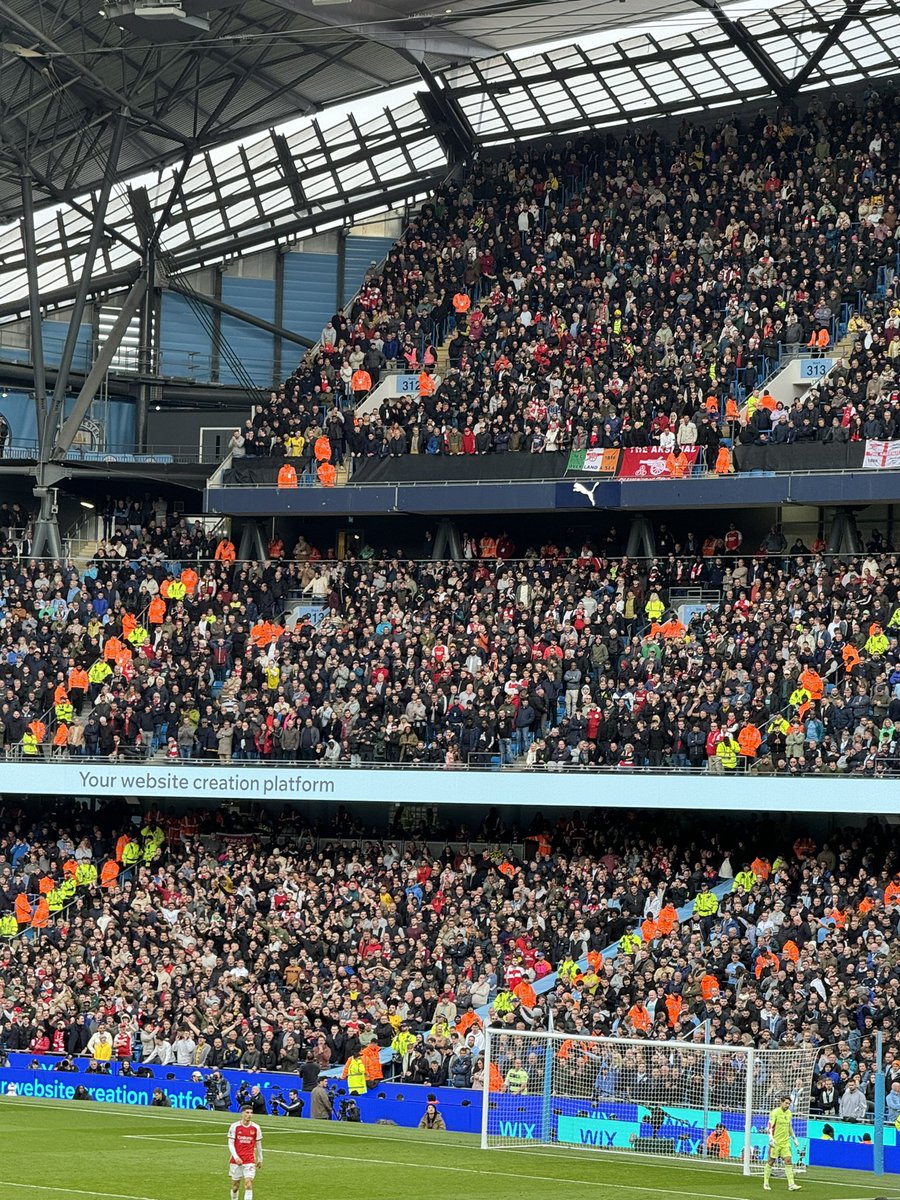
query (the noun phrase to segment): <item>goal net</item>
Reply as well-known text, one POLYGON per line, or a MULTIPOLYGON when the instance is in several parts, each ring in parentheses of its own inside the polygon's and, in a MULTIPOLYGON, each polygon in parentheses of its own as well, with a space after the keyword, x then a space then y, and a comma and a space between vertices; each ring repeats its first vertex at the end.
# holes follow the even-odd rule
POLYGON ((769 1115, 784 1095, 790 1096, 794 1132, 801 1148, 794 1155, 795 1169, 803 1169, 807 1148, 807 1128, 815 1054, 814 1048, 767 1050, 693 1042, 664 1042, 488 1028, 486 1035, 481 1147, 507 1149, 552 1146, 687 1160, 694 1159, 742 1167, 745 1174, 761 1172, 769 1149, 767 1131, 769 1115))

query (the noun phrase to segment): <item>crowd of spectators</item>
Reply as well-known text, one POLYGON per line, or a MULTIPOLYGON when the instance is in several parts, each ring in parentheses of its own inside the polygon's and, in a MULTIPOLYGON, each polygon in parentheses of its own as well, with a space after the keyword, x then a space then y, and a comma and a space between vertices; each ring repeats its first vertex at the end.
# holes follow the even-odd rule
POLYGON ((689 532, 681 543, 661 524, 654 560, 628 560, 599 539, 576 547, 545 543, 518 551, 506 534, 464 538, 463 561, 421 561, 402 557, 325 559, 302 536, 288 555, 276 536, 264 562, 238 562, 226 536, 212 549, 204 533, 178 524, 112 535, 83 571, 68 563, 8 561, 0 565, 1 735, 6 755, 195 758, 217 764, 234 760, 296 761, 327 766, 368 762, 453 766, 467 763, 589 769, 656 768, 881 774, 897 772, 900 756, 900 562, 877 531, 861 554, 833 556, 773 528, 760 546, 744 547, 736 526, 698 542, 689 532), (681 624, 672 599, 685 587, 704 588, 710 601, 681 624), (213 559, 178 558, 179 552, 203 548, 213 559))
MULTIPOLYGON (((118 855, 123 869, 105 884, 79 885, 70 905, 32 936, 8 938, 0 950, 0 1049, 43 1055, 87 1056, 102 1070, 110 1062, 301 1072, 308 1091, 321 1071, 363 1064, 369 1086, 390 1072, 413 1083, 478 1088, 483 1081, 483 1020, 523 1030, 545 1028, 551 1008, 557 1031, 666 1040, 709 1036, 716 1044, 816 1050, 813 1111, 862 1121, 872 1108, 875 1031, 886 1034, 889 1096, 900 1079, 898 920, 900 916, 900 861, 891 832, 872 823, 817 839, 804 832, 789 846, 785 826, 719 827, 659 813, 616 822, 600 812, 564 814, 551 823, 536 813, 527 829, 507 828, 497 810, 489 810, 479 833, 493 838, 493 849, 473 853, 462 840, 430 852, 425 842, 342 838, 354 820, 344 809, 317 839, 292 807, 280 816, 231 817, 220 811, 133 814, 115 800, 77 818, 62 805, 35 814, 6 805, 0 847, 0 909, 18 913, 20 896, 36 899, 68 875, 67 863, 101 865, 118 855)), ((520 1061, 503 1051, 491 1067, 494 1090, 530 1090, 543 1055, 520 1061)), ((598 1096, 609 1098, 629 1072, 624 1061, 593 1084, 598 1096)), ((581 1043, 568 1045, 574 1079, 585 1065, 581 1043)))
POLYGON ((421 209, 378 272, 369 275, 348 313, 339 313, 326 325, 320 345, 235 437, 237 454, 312 458, 314 444, 323 434, 331 440, 335 462, 409 454, 537 452, 595 447, 701 446, 711 467, 723 437, 754 443, 900 436, 895 366, 900 318, 892 282, 897 256, 896 96, 888 91, 859 103, 814 99, 804 112, 724 118, 713 128, 684 121, 672 140, 646 127, 559 147, 518 148, 515 160, 480 160, 421 209), (838 373, 806 403, 760 405, 761 386, 784 348, 822 353, 832 346, 840 317, 858 309, 849 331, 859 335, 838 373), (421 393, 358 409, 386 366, 423 374, 421 393), (449 327, 449 367, 435 388, 436 344, 449 327))

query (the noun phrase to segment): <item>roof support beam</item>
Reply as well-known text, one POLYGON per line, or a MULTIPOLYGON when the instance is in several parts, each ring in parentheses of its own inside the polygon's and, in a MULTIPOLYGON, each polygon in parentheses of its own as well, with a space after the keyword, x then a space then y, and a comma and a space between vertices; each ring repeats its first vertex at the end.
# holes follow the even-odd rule
POLYGON ((440 83, 423 61, 417 61, 416 66, 421 77, 428 87, 428 93, 418 93, 419 103, 428 119, 434 134, 447 154, 451 165, 470 159, 477 149, 477 138, 464 112, 450 89, 440 83))
POLYGON ((62 461, 71 447, 81 423, 89 409, 129 326, 142 302, 148 286, 146 276, 142 275, 133 285, 105 342, 91 368, 72 409, 62 426, 52 451, 51 460, 62 461))
POLYGON ((844 13, 840 16, 800 70, 789 83, 789 93, 792 97, 798 93, 827 54, 839 40, 851 22, 858 16, 862 6, 862 0, 848 0, 844 13))
MULTIPOLYGON (((95 213, 56 186, 32 165, 28 157, 10 139, 7 132, 0 123, 0 143, 4 148, 3 153, 10 156, 45 194, 59 203, 64 204, 89 221, 94 221, 95 213)), ((141 254, 141 247, 119 231, 113 225, 105 224, 102 229, 106 235, 118 241, 137 254, 141 254)))
MULTIPOLYGON (((371 188, 352 201, 337 194, 316 201, 315 206, 300 213, 282 214, 266 228, 260 228, 258 219, 249 222, 246 230, 238 229, 226 242, 224 238, 188 246, 168 258, 167 270, 183 272, 211 265, 226 256, 243 253, 261 246, 277 245, 297 236, 339 226, 342 221, 353 218, 360 214, 386 210, 415 196, 429 194, 447 175, 446 166, 435 170, 419 172, 391 187, 371 188)), ((91 291, 107 293, 129 287, 140 272, 140 264, 92 279, 91 291)), ((42 300, 45 307, 58 308, 72 301, 76 293, 76 285, 44 290, 42 300)), ((21 298, 0 304, 0 320, 19 317, 27 312, 27 301, 21 298)), ((278 186, 285 186, 279 178, 278 186)))
POLYGON ((495 52, 491 45, 435 23, 430 29, 406 32, 397 27, 402 23, 412 24, 417 18, 406 18, 370 0, 355 0, 353 8, 354 21, 349 25, 343 17, 328 15, 328 9, 311 5, 308 0, 274 0, 278 7, 296 13, 325 27, 336 28, 343 34, 388 47, 400 53, 418 56, 432 54, 455 60, 484 57, 495 52))
POLYGON ((289 330, 283 326, 272 323, 217 299, 178 284, 170 279, 166 285, 166 289, 198 302, 215 311, 238 320, 307 349, 311 348, 316 344, 313 340, 289 330))
POLYGON ((737 21, 731 19, 721 8, 717 0, 696 0, 700 7, 706 9, 765 80, 780 99, 787 100, 790 95, 790 81, 776 64, 769 58, 743 26, 737 21))
POLYGON ((104 96, 114 110, 128 109, 137 123, 148 127, 157 134, 179 144, 187 144, 188 140, 180 132, 133 103, 129 98, 112 87, 81 60, 69 54, 49 36, 14 9, 4 0, 0 0, 0 12, 13 27, 27 34, 38 44, 66 63, 67 68, 79 76, 93 93, 104 96))
POLYGON ((123 110, 116 120, 109 152, 105 166, 103 182, 98 196, 90 238, 61 357, 58 375, 47 419, 45 442, 49 446, 61 413, 82 315, 91 286, 95 262, 101 238, 112 185, 116 175, 118 160, 128 125, 127 111, 123 110))
POLYGON ((21 188, 23 212, 22 233, 26 263, 31 339, 31 353, 34 372, 34 397, 39 457, 43 460, 46 456, 45 438, 46 434, 47 394, 42 338, 42 316, 37 268, 37 258, 34 231, 34 211, 31 175, 23 173, 21 180, 21 188))

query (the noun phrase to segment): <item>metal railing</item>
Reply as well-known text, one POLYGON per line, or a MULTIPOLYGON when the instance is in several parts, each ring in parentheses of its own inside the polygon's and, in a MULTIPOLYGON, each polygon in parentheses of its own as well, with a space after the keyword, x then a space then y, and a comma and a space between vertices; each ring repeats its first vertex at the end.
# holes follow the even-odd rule
MULTIPOLYGON (((221 457, 209 452, 205 453, 195 445, 173 444, 158 444, 148 451, 136 452, 133 443, 96 446, 73 446, 64 457, 66 462, 121 462, 139 465, 172 464, 217 466, 223 461, 221 457)), ((37 459, 38 442, 34 439, 16 437, 4 446, 0 455, 0 460, 30 462, 37 459)))
MULTIPOLYGON (((300 769, 325 775, 335 772, 398 770, 408 772, 479 774, 499 772, 557 775, 639 775, 667 777, 673 774, 695 776, 709 775, 705 749, 702 765, 693 765, 592 764, 538 763, 527 765, 522 757, 505 764, 500 762, 500 751, 478 755, 493 761, 440 763, 375 760, 346 761, 303 760, 298 758, 232 758, 221 760, 215 751, 207 758, 187 757, 171 760, 146 755, 137 748, 132 755, 121 753, 114 759, 107 755, 71 754, 50 756, 51 747, 46 744, 38 748, 48 754, 25 755, 20 744, 6 747, 6 757, 0 762, 35 763, 67 770, 74 764, 94 764, 109 763, 138 769, 149 767, 177 771, 179 767, 250 770, 300 769)), ((737 773, 764 780, 772 774, 794 774, 788 768, 780 772, 773 762, 772 770, 756 774, 750 769, 754 760, 745 759, 739 772, 726 772, 715 777, 723 778, 737 773)), ((867 774, 865 778, 885 778, 895 785, 900 768, 900 757, 878 757, 877 762, 891 766, 892 773, 882 777, 867 774)), ((827 775, 831 778, 860 779, 859 773, 816 771, 802 774, 827 775)), ((551 737, 549 730, 541 738, 551 737)))

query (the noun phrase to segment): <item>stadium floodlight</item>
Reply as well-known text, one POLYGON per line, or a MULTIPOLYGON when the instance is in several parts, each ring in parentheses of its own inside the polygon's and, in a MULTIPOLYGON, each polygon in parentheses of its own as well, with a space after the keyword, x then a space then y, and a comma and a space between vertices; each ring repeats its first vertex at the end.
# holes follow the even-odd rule
POLYGON ((494 1027, 486 1031, 481 1145, 485 1149, 518 1149, 551 1146, 572 1151, 589 1150, 672 1159, 682 1162, 702 1161, 742 1168, 744 1175, 761 1173, 770 1150, 769 1115, 786 1095, 790 1097, 793 1128, 798 1143, 793 1152, 794 1171, 803 1171, 808 1151, 807 1127, 816 1050, 811 1047, 777 1050, 693 1042, 576 1036, 558 1032, 533 1032, 494 1027))
POLYGON ((143 27, 169 30, 183 27, 192 32, 205 32, 209 30, 209 21, 207 17, 197 14, 186 13, 180 0, 125 0, 125 2, 112 2, 105 5, 103 12, 107 19, 136 32, 143 27))

